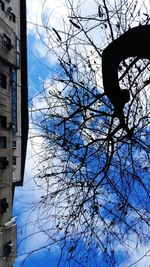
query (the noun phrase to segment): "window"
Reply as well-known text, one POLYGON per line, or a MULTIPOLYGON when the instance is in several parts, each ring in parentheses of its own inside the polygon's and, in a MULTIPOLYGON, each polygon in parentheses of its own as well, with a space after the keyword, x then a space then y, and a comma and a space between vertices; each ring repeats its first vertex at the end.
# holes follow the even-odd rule
POLYGON ((7 87, 7 78, 5 74, 1 73, 0 74, 0 87, 4 88, 5 90, 7 87))
POLYGON ((0 148, 6 148, 7 146, 7 138, 3 136, 0 136, 0 148))
POLYGON ((2 128, 6 129, 7 125, 7 117, 0 115, 0 128, 2 128))
POLYGON ((15 148, 16 150, 16 140, 13 140, 12 146, 14 150, 15 148))
POLYGON ((6 169, 6 168, 8 164, 7 158, 5 157, 0 157, 0 170, 6 169))
POLYGON ((11 40, 6 34, 3 34, 3 40, 4 44, 7 48, 7 49, 11 50, 12 49, 12 45, 11 40))
POLYGON ((9 206, 6 198, 2 198, 4 199, 0 199, 0 214, 1 214, 5 213, 7 209, 9 206))
POLYGON ((17 129, 17 79, 16 70, 12 70, 12 76, 11 80, 12 84, 12 121, 13 127, 12 129, 13 133, 16 133, 17 129))
POLYGON ((17 161, 17 160, 16 156, 13 156, 13 163, 12 161, 13 165, 16 165, 17 161))
POLYGON ((16 23, 16 17, 14 13, 12 12, 11 11, 9 19, 15 23, 16 23))
POLYGON ((8 257, 11 252, 12 248, 12 242, 10 241, 6 243, 3 247, 3 257, 8 257))
POLYGON ((3 12, 5 11, 5 5, 3 1, 1 0, 0 1, 0 7, 3 12))

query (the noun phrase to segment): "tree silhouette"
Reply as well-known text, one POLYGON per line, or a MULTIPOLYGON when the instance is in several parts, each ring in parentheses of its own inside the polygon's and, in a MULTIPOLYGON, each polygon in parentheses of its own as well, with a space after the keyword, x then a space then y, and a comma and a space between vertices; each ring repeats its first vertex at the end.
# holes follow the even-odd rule
MULTIPOLYGON (((33 124, 38 136, 42 137, 41 151, 38 155, 38 171, 35 177, 35 182, 44 192, 39 205, 39 218, 40 229, 49 236, 49 241, 46 246, 50 251, 54 244, 58 245, 62 252, 57 266, 64 260, 69 261, 72 266, 116 266, 131 266, 132 262, 136 266, 143 257, 148 255, 149 207, 149 145, 149 112, 148 93, 150 80, 149 69, 149 57, 141 58, 141 54, 124 52, 121 42, 124 42, 125 32, 129 33, 140 28, 148 28, 149 19, 148 8, 143 1, 140 5, 137 1, 116 0, 112 1, 103 0, 94 2, 95 13, 88 15, 85 10, 86 3, 82 10, 81 3, 76 6, 68 0, 68 18, 63 21, 62 28, 58 30, 57 25, 50 25, 50 18, 45 20, 44 3, 43 8, 43 25, 45 29, 45 36, 41 35, 41 40, 48 48, 50 53, 54 54, 57 59, 55 66, 50 67, 50 73, 43 85, 43 92, 33 101, 32 114, 33 124), (118 95, 117 91, 112 92, 115 82, 119 88, 119 92, 124 89, 128 90, 130 97, 122 105, 120 95, 115 106, 114 101, 118 95), (134 250, 143 247, 144 251, 138 258, 134 258, 134 250), (114 49, 122 49, 121 56, 112 49, 112 55, 108 50, 114 46, 114 49), (122 116, 127 128, 122 126, 120 116, 122 116), (111 76, 110 69, 117 73, 111 76), (103 61, 103 74, 102 78, 102 59, 103 61), (39 106, 41 100, 43 105, 39 106), (118 41, 118 48, 115 47, 118 41), (104 89, 102 79, 104 79, 104 89)), ((133 43, 127 42, 130 50, 130 43, 133 51, 136 39, 133 43)), ((145 40, 139 42, 145 48, 145 40)), ((140 31, 138 37, 142 36, 140 31)))
POLYGON ((130 95, 129 90, 123 89, 125 90, 120 90, 119 82, 118 77, 118 71, 119 63, 126 59, 130 57, 136 57, 136 62, 140 59, 145 58, 150 59, 150 50, 149 52, 150 38, 149 36, 150 32, 150 25, 144 25, 144 26, 138 25, 140 26, 130 29, 115 40, 104 49, 102 56, 102 61, 103 81, 105 94, 106 94, 112 103, 115 109, 115 116, 119 118, 120 122, 120 126, 127 130, 130 136, 133 133, 129 129, 125 122, 123 111, 124 106, 130 99, 130 95))

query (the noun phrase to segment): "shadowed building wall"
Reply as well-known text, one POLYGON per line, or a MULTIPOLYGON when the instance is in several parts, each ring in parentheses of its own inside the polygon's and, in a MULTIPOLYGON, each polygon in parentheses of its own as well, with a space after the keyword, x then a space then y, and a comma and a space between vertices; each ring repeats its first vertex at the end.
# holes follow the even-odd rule
POLYGON ((15 218, 12 218, 12 212, 13 198, 15 186, 22 185, 23 181, 28 129, 28 116, 27 93, 27 72, 26 49, 26 0, 0 0, 0 267, 12 267, 16 256, 16 225, 15 218))

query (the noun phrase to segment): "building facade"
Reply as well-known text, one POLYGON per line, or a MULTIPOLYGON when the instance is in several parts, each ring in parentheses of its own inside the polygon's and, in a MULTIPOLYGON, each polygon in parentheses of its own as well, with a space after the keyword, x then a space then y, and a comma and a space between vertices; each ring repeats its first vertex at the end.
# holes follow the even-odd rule
POLYGON ((27 71, 26 48, 26 0, 0 0, 0 267, 12 267, 17 254, 16 235, 16 224, 12 214, 13 197, 15 186, 23 185, 23 180, 25 161, 28 127, 28 116, 27 93, 27 71))

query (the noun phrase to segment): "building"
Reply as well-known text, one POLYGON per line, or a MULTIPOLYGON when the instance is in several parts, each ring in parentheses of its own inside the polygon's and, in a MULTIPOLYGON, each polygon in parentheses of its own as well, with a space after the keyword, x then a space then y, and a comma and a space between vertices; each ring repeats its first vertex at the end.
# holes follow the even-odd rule
POLYGON ((26 0, 0 0, 0 267, 12 267, 17 254, 16 235, 16 229, 15 218, 12 217, 12 208, 14 191, 15 187, 23 184, 26 149, 27 142, 28 124, 27 86, 27 71, 26 48, 26 0))

